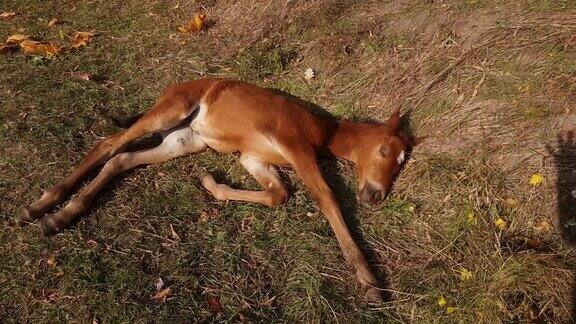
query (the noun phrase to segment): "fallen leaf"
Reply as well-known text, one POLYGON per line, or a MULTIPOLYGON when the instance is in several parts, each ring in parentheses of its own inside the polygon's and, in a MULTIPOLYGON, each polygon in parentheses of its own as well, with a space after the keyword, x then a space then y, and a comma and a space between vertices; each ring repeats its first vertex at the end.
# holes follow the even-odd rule
POLYGON ((548 231, 552 229, 552 227, 550 223, 548 221, 544 220, 534 226, 534 229, 538 231, 548 231))
POLYGON ((447 307, 446 309, 446 313, 449 314, 451 314, 455 312, 456 310, 456 308, 454 307, 447 307))
POLYGON ((172 224, 170 225, 171 233, 172 238, 178 241, 180 240, 180 237, 174 229, 172 224))
POLYGON ((171 295, 171 288, 169 287, 157 292, 152 298, 154 300, 165 302, 167 298, 171 295))
POLYGON ((461 268, 459 271, 460 275, 460 279, 463 281, 466 281, 472 279, 473 275, 473 273, 469 270, 465 268, 461 268))
POLYGON ((536 237, 537 238, 531 238, 526 240, 526 243, 529 248, 533 249, 537 249, 541 247, 542 247, 543 243, 541 239, 536 237))
POLYGON ((86 72, 71 72, 70 75, 71 77, 87 81, 89 81, 92 75, 86 72))
POLYGON ((219 313, 223 311, 222 307, 218 299, 214 297, 210 296, 211 297, 208 297, 207 301, 210 306, 213 313, 219 313))
POLYGON ((51 267, 55 266, 56 264, 56 260, 52 256, 46 259, 46 264, 51 267))
POLYGON ((307 80, 311 80, 315 75, 315 71, 311 68, 309 68, 305 70, 304 77, 307 80))
POLYGON ((494 221, 494 225, 501 231, 505 229, 507 225, 506 221, 505 221, 501 218, 499 218, 494 221))
POLYGON ((64 275, 64 273, 61 269, 60 271, 56 273, 56 277, 60 277, 64 275))
POLYGON ((61 52, 62 48, 52 43, 39 42, 30 40, 24 40, 19 44, 21 49, 22 49, 23 53, 35 55, 52 56, 58 55, 61 52))
POLYGON ((467 223, 470 225, 476 225, 478 220, 477 221, 477 216, 471 211, 470 210, 467 214, 467 223))
POLYGON ((7 11, 0 13, 0 18, 5 19, 10 19, 17 15, 18 14, 14 11, 7 11))
POLYGON ((14 35, 9 36, 6 41, 6 44, 20 44, 22 41, 30 39, 28 35, 16 34, 12 34, 14 35))
POLYGON ((82 46, 86 46, 88 42, 90 42, 93 37, 95 36, 95 32, 76 32, 71 38, 71 43, 72 41, 71 47, 73 48, 77 48, 82 46))
POLYGON ((158 279, 155 285, 156 286, 156 290, 159 291, 163 289, 161 288, 163 288, 165 284, 163 280, 161 279, 163 278, 158 278, 158 279))
POLYGON ((445 307, 447 303, 444 297, 442 296, 440 296, 438 300, 438 305, 441 307, 445 307))
POLYGON ((183 26, 178 28, 179 33, 187 34, 194 33, 199 31, 204 27, 205 23, 206 15, 204 14, 195 14, 193 18, 186 24, 183 26))
POLYGON ((543 177, 541 173, 535 173, 530 177, 529 184, 535 187, 541 185, 542 181, 543 181, 543 177))
POLYGON ((53 18, 49 21, 47 25, 50 27, 53 27, 60 23, 60 20, 56 17, 53 18))

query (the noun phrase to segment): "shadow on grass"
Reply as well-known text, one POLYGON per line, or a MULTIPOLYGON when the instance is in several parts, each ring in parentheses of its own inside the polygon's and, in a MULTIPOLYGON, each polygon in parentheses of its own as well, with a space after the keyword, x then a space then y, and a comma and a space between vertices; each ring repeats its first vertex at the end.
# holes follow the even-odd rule
MULTIPOLYGON (((565 134, 558 134, 556 147, 552 147, 548 146, 548 150, 553 158, 557 172, 557 181, 556 185, 558 206, 557 207, 560 227, 562 236, 566 243, 572 246, 576 246, 576 134, 573 130, 565 134)), ((576 321, 576 270, 573 274, 575 283, 572 288, 572 311, 571 309, 572 320, 576 321)))

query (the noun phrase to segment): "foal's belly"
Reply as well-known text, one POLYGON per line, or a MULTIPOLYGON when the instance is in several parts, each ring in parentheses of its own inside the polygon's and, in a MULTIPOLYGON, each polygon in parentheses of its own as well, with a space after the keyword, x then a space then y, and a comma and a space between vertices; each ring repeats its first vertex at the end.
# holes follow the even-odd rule
POLYGON ((282 151, 274 138, 264 135, 257 130, 245 119, 232 121, 226 116, 220 116, 223 118, 211 118, 212 116, 207 116, 205 107, 201 107, 197 116, 191 121, 190 126, 194 135, 200 138, 211 148, 221 153, 230 153, 239 152, 250 156, 260 161, 277 165, 287 165, 289 164, 283 156, 282 151))

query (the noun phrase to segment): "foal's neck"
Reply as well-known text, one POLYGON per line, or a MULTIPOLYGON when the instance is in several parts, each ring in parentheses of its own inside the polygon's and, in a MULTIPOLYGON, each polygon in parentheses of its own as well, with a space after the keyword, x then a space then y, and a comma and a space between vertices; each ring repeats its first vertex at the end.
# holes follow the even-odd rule
POLYGON ((332 137, 328 145, 328 148, 333 155, 339 158, 347 160, 355 163, 357 158, 356 150, 362 139, 361 135, 366 128, 371 126, 369 124, 346 121, 338 121, 333 133, 332 137))

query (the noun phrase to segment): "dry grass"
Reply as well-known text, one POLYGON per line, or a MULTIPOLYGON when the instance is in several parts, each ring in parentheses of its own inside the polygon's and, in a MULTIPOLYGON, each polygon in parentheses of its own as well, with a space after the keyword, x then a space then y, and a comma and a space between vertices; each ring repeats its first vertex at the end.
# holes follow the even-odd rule
POLYGON ((572 1, 359 1, 325 0, 303 1, 202 1, 118 1, 39 3, 35 1, 7 1, 0 9, 20 12, 13 20, 0 20, 0 39, 14 33, 27 33, 40 38, 57 39, 76 30, 97 30, 100 34, 87 48, 49 60, 17 54, 0 56, 0 225, 0 322, 71 321, 180 321, 205 322, 270 321, 303 322, 569 322, 576 309, 576 215, 573 191, 576 186, 576 140, 567 133, 575 128, 576 70, 576 4, 572 1), (329 228, 292 170, 283 171, 293 190, 288 205, 271 209, 251 204, 215 202, 202 191, 194 175, 205 168, 222 172, 222 178, 237 187, 257 188, 234 157, 207 153, 133 171, 111 184, 88 215, 56 238, 41 238, 37 227, 16 228, 12 219, 20 207, 38 198, 41 192, 68 174, 98 138, 117 131, 106 119, 106 114, 127 115, 146 110, 167 84, 208 75, 241 78, 268 87, 279 88, 321 106, 340 118, 384 120, 396 105, 411 113, 407 123, 417 135, 427 135, 396 183, 393 196, 375 212, 356 205, 354 168, 342 162, 325 164, 326 176, 338 195, 355 235, 361 241, 391 298, 378 308, 366 304, 329 228), (193 36, 176 35, 175 29, 201 9, 214 21, 210 28, 193 36), (163 304, 151 299, 159 276, 173 289, 173 296, 163 304), (532 188, 527 181, 535 171, 544 174, 543 185, 532 188), (95 75, 89 83, 68 77, 75 70, 95 75), (44 27, 55 15, 66 22, 57 28, 44 27), (307 67, 315 68, 316 78, 306 82, 302 74, 307 67), (500 217, 508 223, 504 232, 496 229, 493 222, 500 217), (219 299, 223 310, 215 313, 208 300, 219 299), (470 280, 459 278, 463 268, 473 272, 470 280), (448 302, 444 308, 437 304, 441 295, 448 302))

